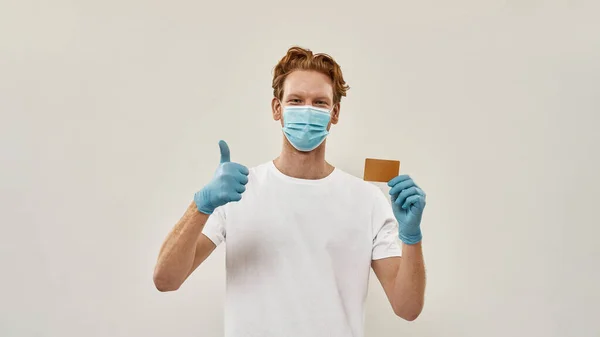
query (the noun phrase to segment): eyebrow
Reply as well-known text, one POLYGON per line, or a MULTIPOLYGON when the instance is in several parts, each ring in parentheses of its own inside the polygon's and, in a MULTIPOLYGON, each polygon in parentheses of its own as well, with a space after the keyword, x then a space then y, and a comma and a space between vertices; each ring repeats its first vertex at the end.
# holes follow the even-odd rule
MULTIPOLYGON (((300 94, 296 93, 291 93, 286 96, 287 99, 294 98, 302 98, 304 97, 300 94)), ((326 96, 317 96, 319 97, 315 97, 314 100, 321 100, 329 102, 333 101, 332 100, 332 99, 326 96)))

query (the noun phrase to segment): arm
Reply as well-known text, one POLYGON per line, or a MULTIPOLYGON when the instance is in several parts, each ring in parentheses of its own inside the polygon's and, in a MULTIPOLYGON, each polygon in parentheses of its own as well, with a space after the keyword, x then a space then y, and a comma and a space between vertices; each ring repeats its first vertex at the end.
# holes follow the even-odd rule
POLYGON ((160 291, 173 291, 178 289, 189 276, 212 252, 216 247, 214 243, 201 233, 207 220, 209 215, 199 212, 195 203, 192 203, 179 221, 167 237, 161 247, 153 278, 156 288, 160 291))
POLYGON ((402 249, 402 257, 392 257, 372 261, 372 267, 382 285, 395 313, 406 320, 412 321, 419 316, 424 306, 425 274, 424 262, 421 242, 422 236, 420 227, 422 215, 425 205, 425 194, 408 175, 401 175, 389 181, 393 213, 398 225, 398 237, 403 242, 402 249))
POLYGON ((372 267, 384 290, 388 299, 391 304, 395 314, 404 319, 411 321, 415 320, 420 314, 424 305, 424 301, 425 283, 426 285, 424 262, 421 243, 411 245, 403 245, 402 250, 402 257, 393 257, 372 261, 372 267))
POLYGON ((224 141, 220 141, 221 160, 212 181, 194 195, 194 201, 188 208, 186 212, 167 237, 161 248, 153 277, 155 285, 159 291, 176 291, 195 269, 209 256, 216 246, 209 238, 201 233, 210 215, 219 207, 231 202, 239 201, 248 181, 249 170, 244 166, 230 161, 230 151, 228 146, 224 141))

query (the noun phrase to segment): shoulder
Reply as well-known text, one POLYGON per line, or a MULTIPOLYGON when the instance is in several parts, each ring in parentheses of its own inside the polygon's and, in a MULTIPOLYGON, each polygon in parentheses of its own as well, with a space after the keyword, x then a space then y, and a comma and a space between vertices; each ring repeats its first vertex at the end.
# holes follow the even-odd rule
POLYGON ((342 183, 351 189, 353 193, 360 193, 360 195, 364 195, 365 197, 378 198, 383 196, 383 192, 380 186, 364 180, 348 173, 340 169, 336 168, 336 173, 338 181, 342 183))
POLYGON ((380 182, 369 182, 340 170, 338 174, 342 186, 338 189, 344 194, 339 197, 351 196, 353 204, 356 205, 355 211, 360 212, 365 212, 371 220, 371 224, 374 231, 378 231, 388 220, 393 219, 393 215, 389 195, 389 188, 386 183, 380 182))
POLYGON ((253 172, 260 172, 269 170, 269 168, 273 165, 272 161, 268 161, 266 162, 260 163, 254 166, 249 167, 249 170, 253 172))
POLYGON ((269 179, 272 163, 270 162, 266 162, 253 166, 249 166, 248 169, 249 173, 248 178, 248 182, 246 187, 254 185, 261 185, 269 179))
POLYGON ((255 178, 260 178, 266 176, 269 171, 272 164, 271 162, 266 162, 261 164, 251 167, 248 168, 249 172, 249 175, 255 178))

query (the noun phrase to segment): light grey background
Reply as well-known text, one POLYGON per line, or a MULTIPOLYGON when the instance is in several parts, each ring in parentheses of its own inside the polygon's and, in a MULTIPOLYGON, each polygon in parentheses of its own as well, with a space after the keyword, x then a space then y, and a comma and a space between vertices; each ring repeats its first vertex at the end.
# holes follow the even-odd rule
POLYGON ((338 167, 360 177, 365 157, 401 159, 403 172, 411 174, 429 195, 423 226, 428 279, 425 312, 412 324, 395 318, 376 279, 372 279, 367 308, 367 336, 489 336, 600 336, 600 257, 598 220, 600 92, 600 3, 596 1, 474 1, 241 1, 237 2, 108 0, 102 1, 66 1, 1 0, 0 5, 0 225, 0 336, 103 336, 221 336, 224 284, 224 250, 221 246, 177 293, 161 294, 152 287, 152 271, 161 241, 188 206, 194 193, 210 179, 218 161, 218 139, 228 140, 234 160, 252 167, 276 157, 281 145, 281 127, 270 117, 271 70, 289 47, 296 44, 335 56, 352 88, 342 103, 341 120, 328 139, 328 159, 338 167))

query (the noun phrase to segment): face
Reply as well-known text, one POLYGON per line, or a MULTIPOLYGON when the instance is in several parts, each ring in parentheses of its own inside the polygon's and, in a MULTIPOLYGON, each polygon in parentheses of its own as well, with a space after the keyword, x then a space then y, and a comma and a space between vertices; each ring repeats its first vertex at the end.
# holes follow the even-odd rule
POLYGON ((308 105, 329 110, 333 110, 331 113, 331 120, 327 128, 329 130, 332 124, 337 124, 339 117, 339 103, 334 105, 333 100, 333 88, 331 79, 327 75, 314 71, 297 70, 289 74, 284 83, 284 88, 281 103, 275 97, 272 102, 273 120, 280 121, 283 127, 283 106, 294 105, 308 105))

